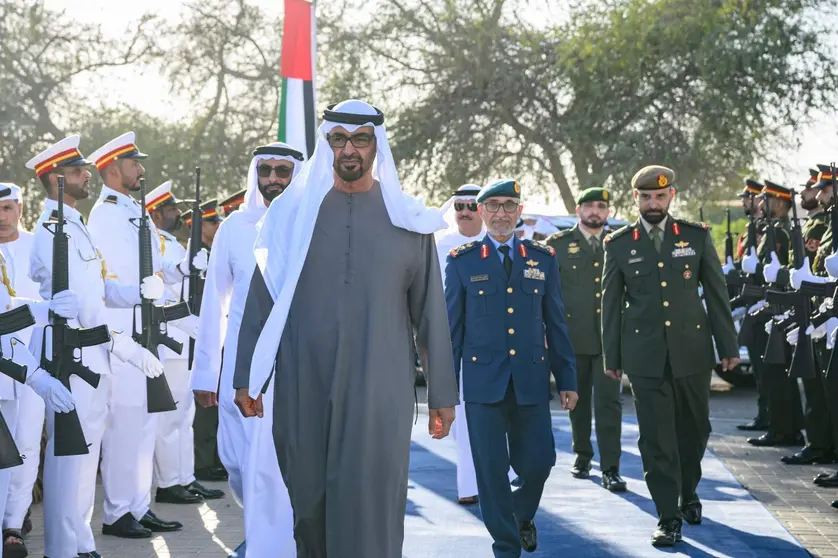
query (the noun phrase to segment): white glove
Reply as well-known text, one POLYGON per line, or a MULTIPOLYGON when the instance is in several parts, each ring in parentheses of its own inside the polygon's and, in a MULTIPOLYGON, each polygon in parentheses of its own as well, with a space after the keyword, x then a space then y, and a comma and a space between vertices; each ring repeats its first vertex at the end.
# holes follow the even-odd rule
POLYGON ((164 293, 164 282, 157 276, 153 274, 143 279, 140 288, 141 296, 148 300, 156 300, 162 297, 164 293))
POLYGON ((742 270, 749 274, 753 274, 756 272, 759 261, 754 248, 752 247, 749 251, 748 255, 743 258, 742 263, 742 270))
POLYGON ((30 387, 43 399, 47 407, 56 413, 67 413, 75 409, 74 399, 72 393, 59 381, 41 368, 38 368, 27 376, 26 383, 30 387))
POLYGON ((774 324, 773 319, 769 319, 766 323, 764 327, 765 332, 770 335, 772 328, 773 330, 774 324))
MULTIPOLYGON (((205 271, 208 266, 208 262, 209 254, 205 248, 201 248, 192 259, 192 266, 193 266, 200 271, 205 271)), ((181 271, 184 275, 188 275, 190 267, 189 257, 191 242, 191 238, 187 243, 186 254, 178 266, 181 271)))
POLYGON ((738 307, 732 311, 732 317, 734 321, 738 321, 744 318, 746 314, 746 309, 743 307, 738 307))
POLYGON ((770 254, 770 263, 763 268, 763 276, 766 282, 771 283, 776 283, 778 273, 781 267, 781 265, 776 252, 772 251, 770 254))
POLYGON ((834 348, 836 340, 836 335, 838 335, 838 329, 832 330, 828 334, 826 338, 826 346, 828 350, 832 350, 834 348))
POLYGON ((827 278, 817 277, 811 274, 809 260, 808 256, 805 257, 801 268, 792 270, 790 273, 790 280, 792 287, 796 290, 800 288, 803 281, 814 283, 823 283, 827 282, 827 278))
POLYGON ((72 290, 65 290, 55 294, 49 302, 49 309, 58 316, 68 319, 76 319, 79 309, 79 301, 77 296, 72 290))
POLYGON ((147 350, 133 340, 129 337, 124 335, 114 335, 111 349, 111 353, 124 362, 132 365, 140 370, 149 378, 155 378, 163 374, 163 364, 147 350))
POLYGON ((826 333, 827 343, 828 345, 831 338, 834 342, 834 335, 837 328, 838 330, 838 318, 832 317, 827 320, 826 324, 826 333))
POLYGON ((723 274, 726 275, 730 272, 735 270, 735 266, 732 257, 728 256, 726 260, 726 262, 722 267, 723 274))
POLYGON ((191 314, 183 318, 169 323, 168 325, 179 329, 193 339, 197 339, 199 318, 191 314))
POLYGON ((813 341, 818 340, 822 338, 826 335, 827 331, 827 326, 829 319, 827 321, 816 328, 811 324, 807 327, 806 333, 809 334, 813 341))
POLYGON ((760 300, 760 301, 753 305, 748 309, 748 314, 752 314, 758 312, 769 305, 768 304, 765 300, 760 300))
POLYGON ((825 258, 825 267, 830 277, 834 278, 838 278, 838 253, 829 256, 825 258))
POLYGON ((799 335, 799 327, 796 327, 786 335, 786 339, 789 344, 793 346, 797 344, 799 335))

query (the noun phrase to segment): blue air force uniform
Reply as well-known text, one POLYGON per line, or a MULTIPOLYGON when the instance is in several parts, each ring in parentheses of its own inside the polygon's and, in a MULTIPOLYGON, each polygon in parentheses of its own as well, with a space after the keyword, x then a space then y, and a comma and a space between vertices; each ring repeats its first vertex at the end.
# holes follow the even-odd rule
MULTIPOLYGON (((525 538, 524 530, 531 528, 533 540, 536 532, 532 521, 539 504, 544 485, 556 460, 549 403, 549 374, 552 370, 559 391, 576 391, 575 358, 564 316, 557 262, 552 248, 540 243, 513 237, 503 246, 487 234, 483 241, 469 243, 452 250, 447 260, 445 290, 456 373, 463 374, 463 392, 483 520, 494 540, 493 549, 496 557, 519 557, 525 538), (523 484, 513 493, 507 477, 510 463, 523 484), (511 270, 508 276, 504 264, 505 257, 511 257, 511 270)), ((509 192, 521 193, 515 181, 503 181, 483 189, 478 203, 494 196, 513 196, 509 192)))

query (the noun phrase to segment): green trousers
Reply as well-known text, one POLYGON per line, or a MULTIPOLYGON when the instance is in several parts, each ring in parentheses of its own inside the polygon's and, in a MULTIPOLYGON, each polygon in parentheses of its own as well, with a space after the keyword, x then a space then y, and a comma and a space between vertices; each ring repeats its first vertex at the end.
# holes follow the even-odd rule
POLYGON ((621 431, 622 409, 620 397, 622 383, 605 375, 602 355, 582 355, 576 354, 579 399, 576 406, 569 414, 572 430, 572 449, 576 455, 589 461, 593 458, 594 453, 591 441, 592 421, 592 410, 595 421, 597 444, 600 455, 600 464, 602 472, 614 469, 618 473, 621 451, 621 431))
POLYGON ((679 498, 683 504, 695 498, 695 493, 702 474, 701 465, 711 430, 709 415, 710 370, 683 377, 673 378, 668 360, 663 377, 648 377, 636 376, 630 378, 634 397, 640 435, 638 444, 641 455, 645 479, 661 520, 672 520, 680 517, 679 498))

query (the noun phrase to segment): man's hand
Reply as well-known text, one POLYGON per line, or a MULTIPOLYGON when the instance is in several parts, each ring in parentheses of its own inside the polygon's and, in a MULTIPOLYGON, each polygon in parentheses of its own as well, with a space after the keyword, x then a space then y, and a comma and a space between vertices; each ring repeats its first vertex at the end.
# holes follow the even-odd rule
POLYGON ((721 358, 722 371, 732 371, 740 362, 740 358, 736 357, 731 358, 721 358))
POLYGON ((194 394, 197 401, 199 405, 203 408, 218 407, 218 402, 217 395, 215 392, 199 390, 194 390, 194 394))
POLYGON ((263 418, 262 394, 255 400, 250 397, 247 388, 237 388, 235 396, 235 402, 243 416, 247 418, 252 417, 256 417, 263 418))
POLYGON ((615 380, 620 381, 622 380, 622 376, 623 374, 622 370, 616 370, 610 369, 612 370, 606 370, 605 373, 607 376, 615 380))
POLYGON ((559 392, 562 408, 568 410, 573 410, 577 404, 578 398, 578 393, 574 391, 561 391, 559 392))
POLYGON ((449 408, 435 409, 429 409, 429 434, 435 439, 443 439, 449 435, 451 426, 455 418, 455 407, 447 407, 449 408))

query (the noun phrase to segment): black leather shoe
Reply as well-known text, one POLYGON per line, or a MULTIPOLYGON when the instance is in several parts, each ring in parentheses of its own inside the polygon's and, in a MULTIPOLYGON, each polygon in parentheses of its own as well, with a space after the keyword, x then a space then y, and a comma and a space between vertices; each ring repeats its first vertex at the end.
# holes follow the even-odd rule
POLYGON ((756 438, 750 438, 747 440, 749 444, 759 447, 795 446, 800 446, 804 445, 804 440, 802 435, 799 432, 794 435, 776 435, 768 433, 756 438))
POLYGON ((737 425, 736 429, 743 431, 764 431, 768 430, 769 425, 767 420, 758 417, 747 423, 738 425, 737 425))
POLYGON ((589 460, 577 457, 573 466, 570 470, 573 477, 580 479, 586 479, 590 477, 591 464, 589 460))
POLYGON ((209 467, 196 470, 195 475, 196 479, 200 481, 228 481, 228 472, 222 467, 209 467))
POLYGON ((835 462, 835 454, 830 450, 826 450, 816 449, 807 444, 802 450, 790 456, 782 456, 781 461, 786 464, 793 465, 828 464, 835 462))
POLYGON ((677 519, 661 521, 652 536, 651 542, 654 547, 670 547, 682 541, 681 530, 681 521, 677 519))
POLYGON ((523 486, 523 480, 518 476, 516 476, 511 482, 510 480, 510 485, 515 488, 519 488, 523 486))
POLYGON ((813 481, 817 486, 828 488, 833 488, 838 487, 838 472, 836 472, 831 474, 821 473, 815 477, 813 481))
POLYGON ((834 501, 831 503, 831 507, 838 509, 838 501, 834 501))
POLYGON ((192 483, 183 487, 187 491, 200 497, 205 500, 220 499, 225 496, 225 492, 218 489, 212 489, 205 487, 196 481, 193 481, 192 483))
POLYGON ((530 521, 518 521, 520 542, 523 550, 527 552, 534 552, 537 548, 537 530, 534 522, 530 520, 530 521))
POLYGON ((153 532, 169 532, 182 530, 183 526, 180 522, 174 521, 167 521, 158 517, 150 510, 148 510, 139 523, 147 529, 153 532))
POLYGON ((94 551, 90 551, 92 552, 80 553, 78 554, 78 558, 101 558, 101 556, 98 552, 94 551))
POLYGON ((612 492, 622 492, 626 491, 626 483, 620 476, 616 469, 611 469, 602 473, 602 477, 601 481, 602 487, 612 492))
POLYGON ((696 498, 689 501, 681 506, 681 513, 684 520, 691 525, 699 525, 702 521, 702 505, 699 499, 696 498))
POLYGON ((180 485, 176 485, 166 488, 157 488, 156 492, 155 501, 159 503, 182 504, 197 504, 203 501, 202 497, 188 490, 184 487, 180 485))
POLYGON ((136 521, 130 513, 126 513, 111 525, 103 524, 102 531, 103 534, 122 538, 129 538, 133 539, 148 538, 152 537, 152 531, 136 521))

